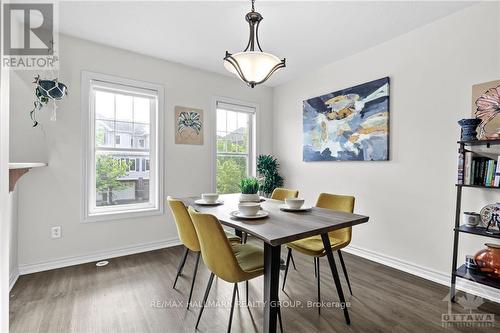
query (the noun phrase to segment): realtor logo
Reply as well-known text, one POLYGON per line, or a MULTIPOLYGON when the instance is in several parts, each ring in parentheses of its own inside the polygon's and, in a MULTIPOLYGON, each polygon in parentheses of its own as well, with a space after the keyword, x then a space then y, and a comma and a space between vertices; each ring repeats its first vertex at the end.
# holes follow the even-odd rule
POLYGON ((56 22, 54 15, 55 11, 55 3, 4 3, 2 7, 2 26, 3 30, 2 39, 2 67, 17 69, 55 69, 58 63, 56 44, 55 24, 56 22))

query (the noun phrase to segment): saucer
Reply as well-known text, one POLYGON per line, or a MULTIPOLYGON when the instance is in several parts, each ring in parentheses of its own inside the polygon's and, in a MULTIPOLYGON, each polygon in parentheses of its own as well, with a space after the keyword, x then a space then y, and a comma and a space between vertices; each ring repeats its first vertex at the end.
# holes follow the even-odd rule
POLYGON ((287 212, 300 212, 309 211, 313 208, 310 206, 303 206, 299 208, 291 208, 285 205, 281 205, 283 206, 280 206, 280 210, 287 212))
POLYGON ((268 216, 270 214, 266 211, 260 210, 256 215, 248 216, 250 215, 246 215, 240 214, 242 213, 238 211, 234 211, 230 213, 231 216, 236 218, 245 219, 258 219, 263 218, 268 216))
POLYGON ((211 203, 209 203, 202 199, 197 199, 199 200, 195 200, 195 203, 199 205, 208 206, 213 206, 222 205, 224 202, 221 200, 216 200, 215 202, 211 203))

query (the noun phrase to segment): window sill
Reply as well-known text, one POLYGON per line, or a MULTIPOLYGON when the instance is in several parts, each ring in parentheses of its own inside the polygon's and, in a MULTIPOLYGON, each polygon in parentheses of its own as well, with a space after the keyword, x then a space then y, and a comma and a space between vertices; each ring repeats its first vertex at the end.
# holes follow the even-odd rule
POLYGON ((83 223, 103 222, 121 220, 126 220, 143 217, 154 216, 158 216, 163 215, 163 207, 159 208, 148 208, 133 210, 117 212, 111 212, 101 213, 89 214, 83 217, 82 222, 83 223))

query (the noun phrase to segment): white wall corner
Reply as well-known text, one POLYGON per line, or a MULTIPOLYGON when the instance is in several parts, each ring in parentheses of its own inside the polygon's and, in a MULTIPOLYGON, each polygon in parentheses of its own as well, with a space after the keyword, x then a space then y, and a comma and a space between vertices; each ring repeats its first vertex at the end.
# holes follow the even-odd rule
POLYGON ((9 291, 11 291, 18 279, 20 275, 19 272, 18 268, 14 268, 10 273, 9 282, 9 291))

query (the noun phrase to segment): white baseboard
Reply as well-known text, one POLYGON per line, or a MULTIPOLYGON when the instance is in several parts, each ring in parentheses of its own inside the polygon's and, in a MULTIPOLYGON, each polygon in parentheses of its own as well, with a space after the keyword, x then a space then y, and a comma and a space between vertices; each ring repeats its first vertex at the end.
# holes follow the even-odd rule
MULTIPOLYGON (((406 261, 353 246, 350 246, 342 250, 344 251, 375 262, 400 270, 449 287, 451 279, 451 275, 411 263, 406 261)), ((456 286, 457 289, 495 302, 500 303, 500 292, 499 290, 458 278, 456 286)))
MULTIPOLYGON (((176 246, 181 244, 177 238, 165 240, 114 249, 81 256, 65 257, 57 259, 33 264, 19 265, 18 270, 13 270, 10 275, 10 288, 11 290, 19 276, 32 273, 87 263, 112 258, 176 246)), ((450 275, 445 273, 430 269, 416 264, 368 250, 357 247, 351 245, 343 250, 344 251, 358 256, 420 277, 446 286, 450 286, 450 275)), ((481 285, 462 279, 457 279, 457 289, 472 294, 500 303, 500 291, 496 289, 481 285)))
POLYGON ((60 258, 53 260, 31 264, 19 265, 18 271, 18 275, 22 275, 65 267, 118 257, 165 248, 176 246, 181 244, 178 238, 174 238, 172 239, 164 240, 141 244, 107 250, 87 255, 67 257, 60 258))
POLYGON ((9 292, 13 288, 19 277, 20 276, 18 268, 14 268, 10 273, 9 282, 9 292))

